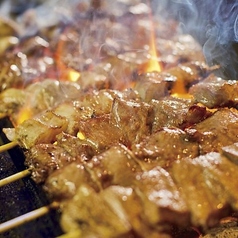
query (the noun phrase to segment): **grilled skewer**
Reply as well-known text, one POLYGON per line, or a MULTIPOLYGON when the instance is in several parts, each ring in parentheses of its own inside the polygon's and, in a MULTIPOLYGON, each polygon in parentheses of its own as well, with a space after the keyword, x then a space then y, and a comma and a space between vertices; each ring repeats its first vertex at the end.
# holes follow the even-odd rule
POLYGON ((27 170, 24 170, 15 174, 12 175, 1 180, 0 181, 0 187, 1 187, 10 183, 11 183, 20 179, 28 176, 31 175, 31 170, 29 169, 25 169, 27 170))
POLYGON ((0 153, 1 153, 13 148, 18 145, 18 143, 14 141, 10 142, 6 144, 0 146, 0 153))
POLYGON ((8 221, 4 223, 0 224, 0 233, 6 232, 7 231, 11 229, 26 223, 42 216, 47 214, 50 210, 59 208, 59 203, 55 202, 54 202, 46 206, 42 207, 25 214, 8 221))

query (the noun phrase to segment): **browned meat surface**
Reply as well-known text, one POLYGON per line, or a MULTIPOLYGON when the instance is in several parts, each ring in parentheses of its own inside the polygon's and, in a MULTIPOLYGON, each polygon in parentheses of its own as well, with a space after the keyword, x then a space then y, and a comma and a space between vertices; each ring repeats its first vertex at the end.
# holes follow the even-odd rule
POLYGON ((92 176, 95 181, 99 181, 102 185, 103 188, 108 187, 106 186, 112 185, 131 186, 133 181, 135 179, 137 172, 143 171, 141 167, 133 155, 125 146, 118 144, 119 145, 111 146, 109 149, 102 153, 93 157, 85 166, 91 171, 92 176))
POLYGON ((202 166, 203 170, 206 175, 206 180, 210 190, 219 198, 225 198, 228 203, 237 211, 238 205, 238 196, 237 189, 238 183, 237 179, 238 166, 222 155, 216 152, 212 152, 207 154, 203 156, 197 157, 193 162, 202 166))
POLYGON ((66 100, 71 100, 76 97, 79 97, 82 93, 78 84, 70 82, 61 82, 54 80, 44 80, 44 81, 29 85, 26 89, 18 89, 10 88, 6 90, 0 94, 0 117, 11 116, 11 119, 15 125, 21 122, 19 118, 23 112, 23 110, 28 111, 29 114, 27 118, 31 117, 38 114, 44 110, 51 109, 66 100))
POLYGON ((168 93, 167 83, 164 80, 164 78, 160 73, 156 72, 151 72, 153 73, 147 73, 140 76, 138 78, 133 88, 136 90, 143 101, 148 103, 153 99, 160 99, 169 94, 168 93))
POLYGON ((230 217, 230 219, 228 222, 220 221, 222 222, 218 226, 211 229, 206 232, 207 234, 201 237, 206 238, 234 238, 238 237, 238 223, 236 218, 234 218, 230 217))
POLYGON ((93 117, 84 121, 81 121, 79 125, 79 131, 83 136, 84 137, 86 142, 92 144, 96 149, 96 150, 101 152, 118 142, 123 142, 121 143, 126 144, 123 132, 115 125, 111 122, 110 115, 106 114, 106 115, 99 116, 97 117, 93 117))
POLYGON ((125 100, 116 98, 113 103, 112 110, 110 116, 112 122, 122 133, 128 147, 129 147, 134 143, 138 142, 150 133, 151 113, 151 107, 147 104, 143 102, 137 102, 133 100, 125 100))
POLYGON ((81 237, 87 237, 87 233, 91 234, 91 236, 95 237, 95 235, 100 237, 112 237, 125 236, 131 231, 131 227, 125 216, 122 212, 118 214, 116 214, 109 204, 105 201, 104 197, 96 192, 90 187, 86 184, 82 184, 78 189, 76 194, 70 202, 68 200, 64 205, 64 212, 62 213, 62 217, 61 224, 65 232, 76 231, 80 229, 81 237))
POLYGON ((213 74, 209 76, 204 80, 190 88, 190 92, 194 97, 196 101, 201 103, 210 108, 229 106, 237 107, 238 88, 238 84, 236 80, 232 81, 223 80, 213 74))
POLYGON ((94 234, 97 236, 110 237, 153 237, 151 238, 162 237, 168 238, 172 236, 159 229, 154 226, 158 218, 156 207, 152 203, 148 202, 146 204, 141 200, 133 189, 129 187, 115 186, 111 186, 97 193, 92 189, 84 184, 82 184, 77 191, 77 194, 72 201, 68 201, 64 206, 61 222, 64 230, 68 232, 79 229, 79 227, 83 238, 87 233, 94 234))
POLYGON ((234 132, 238 130, 238 110, 234 109, 223 108, 223 109, 217 111, 213 115, 199 123, 186 129, 186 132, 191 135, 191 138, 199 143, 200 149, 200 154, 204 154, 213 151, 219 151, 220 148, 224 146, 230 145, 238 141, 237 135, 234 132))
POLYGON ((227 158, 229 159, 234 163, 238 165, 238 143, 234 143, 234 144, 228 146, 222 147, 222 151, 221 149, 223 155, 227 158))
POLYGON ((38 144, 32 147, 26 153, 26 159, 25 161, 26 165, 33 169, 32 176, 34 180, 38 183, 40 182, 44 182, 47 177, 54 171, 59 169, 67 165, 73 161, 77 161, 80 163, 89 159, 96 153, 93 147, 85 142, 76 137, 71 136, 64 133, 57 136, 57 140, 55 144, 38 144))
POLYGON ((190 159, 187 159, 179 161, 172 166, 172 176, 175 180, 176 185, 180 188, 180 191, 183 195, 190 211, 191 211, 191 220, 193 225, 198 226, 207 227, 216 225, 221 217, 228 215, 230 211, 227 206, 227 200, 223 197, 218 196, 210 190, 210 187, 206 184, 208 183, 203 173, 204 169, 202 166, 195 163, 190 159))
POLYGON ((83 184, 85 183, 96 190, 97 192, 99 189, 97 183, 93 182, 90 174, 85 168, 82 163, 73 162, 68 164, 61 168, 54 171, 48 176, 46 181, 44 185, 44 189, 49 195, 53 200, 61 201, 72 198, 76 193, 77 189, 83 184))
POLYGON ((152 106, 154 113, 152 123, 152 132, 155 132, 163 127, 182 127, 197 123, 207 117, 209 114, 205 108, 194 105, 194 101, 189 99, 182 99, 174 97, 168 96, 170 97, 164 97, 163 99, 159 100, 152 100, 150 104, 152 106))
POLYGON ((205 65, 203 61, 199 62, 197 61, 193 62, 183 63, 177 65, 164 71, 163 70, 163 74, 167 74, 173 76, 173 78, 168 78, 168 84, 172 84, 168 87, 170 88, 172 93, 184 93, 188 91, 189 87, 190 87, 194 84, 195 84, 200 81, 199 80, 203 79, 209 74, 212 72, 212 69, 209 69, 206 64, 205 65))
MULTIPOLYGON (((179 225, 183 226, 189 223, 190 213, 187 204, 186 197, 184 200, 184 196, 174 182, 174 181, 168 172, 159 166, 151 170, 145 172, 139 173, 136 177, 135 186, 136 184, 136 190, 138 194, 142 200, 145 207, 145 209, 149 202, 155 204, 158 215, 157 219, 153 221, 155 224, 162 223, 166 223, 179 225)), ((149 211, 145 211, 145 214, 149 214, 149 211)))
POLYGON ((193 158, 199 155, 199 150, 198 143, 196 142, 189 141, 188 135, 180 129, 176 128, 169 128, 165 127, 160 130, 147 137, 141 142, 132 146, 132 150, 136 157, 140 159, 145 161, 145 166, 150 167, 154 166, 159 165, 163 167, 167 167, 171 165, 175 161, 184 158, 188 157, 193 158))

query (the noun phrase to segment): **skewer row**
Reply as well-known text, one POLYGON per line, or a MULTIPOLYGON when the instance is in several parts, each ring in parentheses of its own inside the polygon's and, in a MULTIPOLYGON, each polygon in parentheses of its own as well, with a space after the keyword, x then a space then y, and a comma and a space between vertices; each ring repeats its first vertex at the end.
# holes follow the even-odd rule
MULTIPOLYGON (((5 232, 16 227, 24 224, 45 215, 52 210, 58 209, 60 204, 58 202, 54 202, 46 206, 42 207, 15 218, 1 224, 0 225, 0 234, 5 232)), ((22 171, 5 178, 0 180, 0 188, 3 186, 23 178, 28 176, 32 174, 30 169, 27 169, 22 171)), ((17 142, 14 142, 14 141, 1 146, 0 147, 0 153, 1 153, 13 148, 18 145, 17 142)))

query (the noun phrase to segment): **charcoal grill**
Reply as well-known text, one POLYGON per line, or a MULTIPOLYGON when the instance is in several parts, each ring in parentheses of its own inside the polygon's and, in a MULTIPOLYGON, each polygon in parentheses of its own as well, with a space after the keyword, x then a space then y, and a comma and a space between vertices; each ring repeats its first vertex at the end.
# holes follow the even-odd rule
MULTIPOLYGON (((50 203, 45 194, 42 190, 41 187, 34 183, 30 176, 6 185, 0 188, 0 223, 2 223, 29 212, 41 207, 48 205, 50 203)), ((50 213, 18 227, 10 230, 1 234, 0 233, 0 237, 19 238, 35 237, 34 238, 56 237, 62 234, 61 229, 59 225, 59 215, 58 211, 51 211, 50 213)), ((25 169, 24 162, 24 156, 22 150, 16 147, 6 152, 2 153, 0 156, 1 161, 0 166, 0 179, 2 179, 21 171, 25 169)), ((5 119, 0 120, 0 128, 8 127, 12 126, 8 118, 3 118, 5 119)), ((0 143, 5 144, 9 142, 2 131, 0 134, 0 143)))

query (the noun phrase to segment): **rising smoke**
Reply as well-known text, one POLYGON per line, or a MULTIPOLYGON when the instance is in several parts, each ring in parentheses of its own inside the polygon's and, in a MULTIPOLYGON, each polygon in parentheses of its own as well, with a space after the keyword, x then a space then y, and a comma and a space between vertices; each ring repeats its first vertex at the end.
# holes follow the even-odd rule
POLYGON ((161 1, 153 0, 153 7, 155 14, 161 14, 165 17, 172 17, 179 21, 181 30, 185 33, 189 33, 202 45, 205 57, 209 65, 213 65, 217 64, 221 65, 221 70, 218 71, 219 75, 227 79, 238 79, 238 0, 159 0, 161 1))

